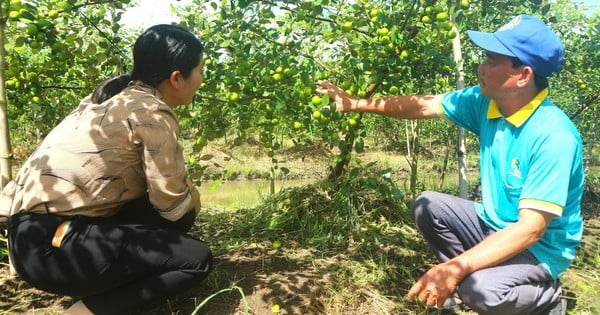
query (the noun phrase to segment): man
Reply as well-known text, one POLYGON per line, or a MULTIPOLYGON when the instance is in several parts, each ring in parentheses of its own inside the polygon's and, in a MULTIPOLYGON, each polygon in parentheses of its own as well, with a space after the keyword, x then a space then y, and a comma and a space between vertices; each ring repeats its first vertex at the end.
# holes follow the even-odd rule
POLYGON ((442 117, 472 132, 480 138, 480 167, 482 202, 476 203, 441 193, 424 192, 414 201, 413 214, 418 229, 440 262, 424 274, 409 290, 406 298, 439 308, 452 304, 464 304, 480 314, 564 314, 565 302, 560 298, 561 290, 558 278, 568 267, 573 259, 582 234, 580 207, 584 181, 581 139, 575 127, 565 114, 548 99, 548 76, 560 70, 563 57, 562 42, 550 28, 536 17, 520 15, 494 33, 467 31, 471 41, 486 52, 487 56, 478 69, 480 85, 439 95, 420 95, 370 99, 352 99, 339 88, 326 81, 320 82, 319 93, 328 93, 341 112, 358 111, 410 119, 442 117))

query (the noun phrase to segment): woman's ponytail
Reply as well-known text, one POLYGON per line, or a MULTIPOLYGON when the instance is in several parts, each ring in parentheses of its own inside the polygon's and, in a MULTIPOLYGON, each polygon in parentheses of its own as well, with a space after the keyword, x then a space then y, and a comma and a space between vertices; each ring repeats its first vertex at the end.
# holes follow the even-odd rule
POLYGON ((115 95, 119 93, 128 86, 128 85, 132 80, 131 72, 126 74, 114 77, 106 80, 99 85, 97 87, 92 94, 92 102, 96 104, 100 104, 109 99, 115 95))

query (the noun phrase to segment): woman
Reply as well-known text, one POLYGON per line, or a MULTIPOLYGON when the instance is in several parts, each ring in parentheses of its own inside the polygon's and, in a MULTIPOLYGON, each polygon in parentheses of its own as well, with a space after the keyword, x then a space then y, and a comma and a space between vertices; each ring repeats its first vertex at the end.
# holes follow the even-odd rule
POLYGON ((185 234, 193 224, 200 205, 199 194, 187 176, 181 147, 178 141, 179 129, 173 107, 191 102, 202 81, 202 45, 192 33, 180 27, 171 25, 156 25, 144 32, 137 40, 133 49, 134 67, 130 74, 110 79, 103 83, 50 133, 3 191, 3 199, 11 201, 0 212, 8 216, 9 252, 16 271, 25 281, 42 290, 62 295, 74 296, 77 301, 64 314, 132 314, 142 304, 153 299, 175 295, 197 284, 208 276, 212 266, 212 253, 205 243, 185 234))

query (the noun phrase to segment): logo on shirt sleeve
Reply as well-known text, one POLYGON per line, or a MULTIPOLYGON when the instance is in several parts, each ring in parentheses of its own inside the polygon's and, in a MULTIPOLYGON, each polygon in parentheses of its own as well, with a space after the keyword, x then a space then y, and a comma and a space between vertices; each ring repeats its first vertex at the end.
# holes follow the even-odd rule
POLYGON ((508 174, 520 179, 522 179, 522 175, 520 171, 520 163, 519 159, 515 157, 511 161, 511 168, 508 172, 508 174))

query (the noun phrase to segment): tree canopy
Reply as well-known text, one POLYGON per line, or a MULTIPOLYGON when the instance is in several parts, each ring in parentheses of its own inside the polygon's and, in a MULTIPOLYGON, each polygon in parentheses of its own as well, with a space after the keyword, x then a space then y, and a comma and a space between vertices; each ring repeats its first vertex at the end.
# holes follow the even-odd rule
MULTIPOLYGON (((437 1, 433 0, 376 1, 358 0, 273 1, 265 0, 211 1, 194 0, 176 10, 181 24, 199 35, 206 46, 205 63, 205 81, 194 103, 178 109, 185 136, 194 140, 196 152, 210 141, 224 137, 232 145, 241 144, 247 137, 254 137, 272 153, 274 166, 278 164, 276 154, 286 141, 299 147, 318 142, 340 150, 335 163, 348 160, 353 152, 365 151, 365 137, 375 136, 392 149, 398 150, 407 145, 404 135, 408 122, 355 114, 343 114, 323 108, 330 101, 314 92, 318 79, 328 79, 357 97, 375 97, 400 94, 440 93, 456 87, 456 66, 463 66, 467 85, 477 84, 476 67, 482 60, 482 52, 471 44, 466 35, 466 29, 493 31, 519 13, 527 13, 540 17, 558 32, 565 45, 565 60, 563 70, 551 78, 551 98, 572 117, 584 137, 588 158, 598 140, 600 74, 599 14, 587 15, 580 5, 572 1, 520 0, 437 1), (463 60, 453 60, 451 40, 457 36, 461 39, 463 60)), ((23 146, 33 146, 86 95, 103 79, 130 71, 130 46, 137 32, 124 31, 119 21, 130 1, 74 0, 0 0, 0 25, 3 31, 4 61, 1 74, 6 93, 5 104, 14 151, 23 146)), ((421 136, 441 143, 454 136, 454 129, 440 120, 419 124, 421 136)))

